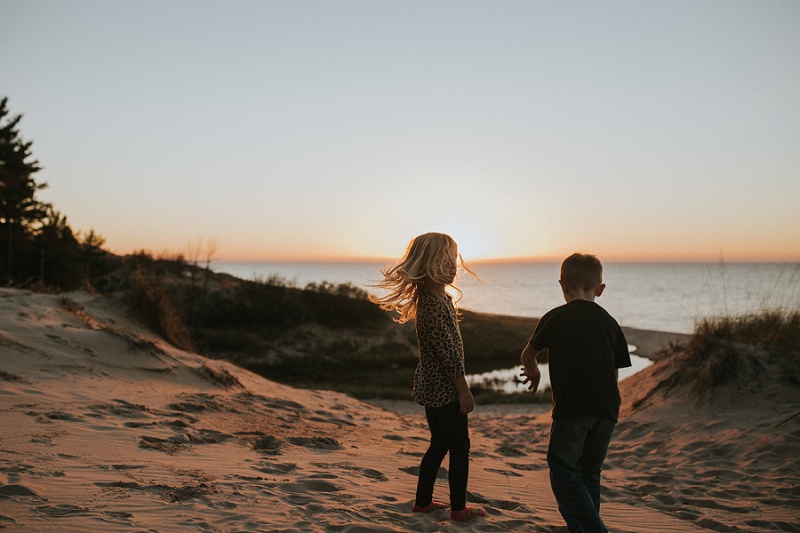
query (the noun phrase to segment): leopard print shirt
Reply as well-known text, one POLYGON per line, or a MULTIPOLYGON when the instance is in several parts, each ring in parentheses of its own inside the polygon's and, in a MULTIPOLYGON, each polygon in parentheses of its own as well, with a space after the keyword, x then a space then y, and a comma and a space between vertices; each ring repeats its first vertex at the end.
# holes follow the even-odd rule
POLYGON ((419 347, 419 361, 415 372, 412 396, 415 402, 426 407, 440 407, 458 401, 458 396, 454 381, 456 377, 465 374, 463 345, 455 309, 452 299, 448 294, 421 293, 417 302, 416 330, 419 347))

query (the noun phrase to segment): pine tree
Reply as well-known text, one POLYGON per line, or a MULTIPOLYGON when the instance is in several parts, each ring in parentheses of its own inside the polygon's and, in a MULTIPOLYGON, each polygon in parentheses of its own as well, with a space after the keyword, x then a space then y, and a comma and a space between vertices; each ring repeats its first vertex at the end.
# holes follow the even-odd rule
POLYGON ((5 246, 0 246, 0 260, 0 276, 5 277, 7 283, 12 283, 15 263, 15 252, 26 246, 48 212, 49 204, 39 202, 36 198, 37 191, 45 188, 47 184, 37 184, 32 176, 41 169, 37 160, 31 160, 31 141, 25 143, 20 136, 17 126, 23 115, 10 116, 7 104, 8 97, 3 97, 0 101, 0 230, 6 241, 5 246))

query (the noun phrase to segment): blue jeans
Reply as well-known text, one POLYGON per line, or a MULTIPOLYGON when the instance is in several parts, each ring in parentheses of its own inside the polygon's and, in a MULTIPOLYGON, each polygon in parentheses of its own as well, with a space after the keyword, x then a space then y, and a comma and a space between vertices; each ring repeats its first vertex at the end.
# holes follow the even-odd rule
POLYGON ((449 451, 450 458, 448 475, 450 494, 451 510, 456 511, 464 510, 466 503, 466 495, 469 467, 469 455, 470 445, 467 415, 460 412, 459 402, 455 402, 442 407, 432 408, 426 407, 425 412, 431 435, 430 446, 421 461, 416 494, 416 504, 421 507, 431 504, 436 478, 442 461, 449 451))
POLYGON ((598 416, 582 416, 553 419, 547 457, 550 474, 551 487, 557 502, 559 510, 567 525, 570 533, 607 533, 608 531, 600 517, 600 483, 602 467, 616 422, 612 419, 598 416))

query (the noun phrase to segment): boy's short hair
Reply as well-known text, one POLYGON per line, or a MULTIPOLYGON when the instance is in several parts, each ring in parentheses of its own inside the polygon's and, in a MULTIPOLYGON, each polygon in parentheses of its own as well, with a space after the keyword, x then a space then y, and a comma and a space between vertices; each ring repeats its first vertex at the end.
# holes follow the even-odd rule
POLYGON ((561 269, 561 281, 571 288, 581 290, 594 290, 600 287, 602 283, 602 272, 603 268, 599 259, 592 254, 574 253, 568 257, 562 262, 561 269))

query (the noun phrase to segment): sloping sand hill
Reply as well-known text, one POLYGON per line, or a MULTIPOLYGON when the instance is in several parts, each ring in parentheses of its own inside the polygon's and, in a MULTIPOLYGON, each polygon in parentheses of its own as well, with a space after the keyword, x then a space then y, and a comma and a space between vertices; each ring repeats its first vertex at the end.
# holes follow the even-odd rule
MULTIPOLYGON (((545 460, 549 413, 481 414, 480 406, 472 418, 471 500, 487 508, 488 517, 466 525, 451 524, 445 511, 422 516, 410 513, 418 462, 426 446, 427 431, 421 413, 397 414, 332 392, 300 390, 280 385, 229 364, 175 349, 132 321, 110 300, 79 293, 53 296, 0 288, 0 527, 22 531, 271 531, 365 532, 370 531, 565 531, 550 491, 545 460)), ((767 372, 753 390, 736 390, 710 403, 697 403, 679 382, 671 388, 657 385, 672 375, 668 360, 623 384, 624 414, 609 455, 603 516, 613 532, 800 531, 800 468, 797 460, 800 437, 800 393, 771 383, 767 372)), ((437 497, 447 499, 446 480, 437 485, 437 497)))

